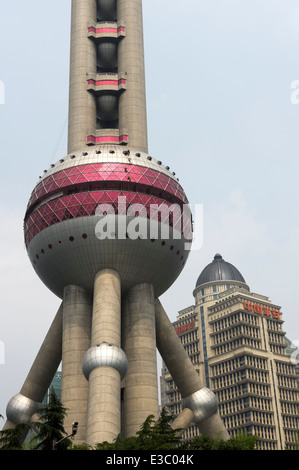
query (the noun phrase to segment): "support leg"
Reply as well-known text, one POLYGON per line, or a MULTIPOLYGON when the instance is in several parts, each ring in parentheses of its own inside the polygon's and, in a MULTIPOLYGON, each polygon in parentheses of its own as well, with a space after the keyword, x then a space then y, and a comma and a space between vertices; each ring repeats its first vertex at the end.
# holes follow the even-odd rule
POLYGON ((215 394, 209 389, 201 385, 199 377, 176 333, 172 325, 159 300, 156 300, 156 319, 157 347, 167 367, 183 398, 183 407, 192 410, 195 420, 200 432, 208 434, 214 438, 219 437, 226 440, 230 438, 218 412, 218 404, 215 394))
POLYGON ((63 406, 67 408, 67 413, 64 424, 66 431, 71 431, 73 422, 77 421, 79 424, 78 431, 75 438, 75 443, 85 442, 86 436, 86 422, 88 391, 88 384, 82 372, 82 362, 85 352, 90 346, 91 323, 92 307, 92 296, 80 287, 71 285, 64 288, 63 315, 63 331, 62 364, 62 384, 61 399, 63 406))
POLYGON ((36 411, 40 407, 61 360, 62 330, 62 313, 63 309, 61 305, 45 338, 33 364, 21 389, 19 394, 15 395, 8 403, 6 412, 7 416, 7 421, 3 429, 8 429, 19 423, 29 423, 31 418, 36 411))
POLYGON ((127 362, 124 352, 120 349, 121 337, 121 287, 118 273, 109 269, 101 270, 95 277, 94 294, 91 347, 84 356, 83 365, 83 371, 85 376, 89 381, 87 428, 86 441, 92 445, 105 441, 111 442, 121 433, 121 425, 120 390, 121 378, 125 375, 127 368, 127 362))
POLYGON ((191 426, 195 419, 193 412, 189 409, 185 407, 182 411, 173 422, 171 425, 172 429, 177 430, 178 430, 180 436, 181 435, 182 435, 189 426, 191 426))
POLYGON ((156 419, 158 416, 158 400, 157 367, 156 339, 155 328, 155 311, 154 290, 152 284, 140 284, 133 287, 126 295, 123 306, 123 329, 122 333, 123 347, 128 359, 128 370, 125 381, 123 408, 124 430, 124 437, 130 436, 135 434, 148 416, 153 414, 156 419))

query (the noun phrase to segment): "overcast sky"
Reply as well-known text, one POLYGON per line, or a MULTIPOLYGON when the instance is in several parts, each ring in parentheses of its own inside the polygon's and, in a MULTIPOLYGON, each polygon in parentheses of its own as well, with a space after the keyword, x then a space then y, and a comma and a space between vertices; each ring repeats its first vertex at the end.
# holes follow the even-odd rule
MULTIPOLYGON (((299 4, 294 0, 144 0, 144 22, 149 152, 176 172, 192 206, 204 205, 203 248, 192 252, 182 274, 161 300, 171 320, 175 320, 178 311, 194 303, 193 290, 200 273, 217 252, 239 269, 252 291, 269 297, 273 303, 282 306, 284 328, 289 339, 299 343, 299 330, 297 297, 299 257, 299 204, 298 187, 299 111, 295 86, 299 76, 299 4)), ((29 262, 23 242, 23 217, 30 194, 42 172, 66 154, 68 99, 70 16, 71 0, 53 0, 47 3, 37 0, 6 2, 1 0, 0 19, 0 72, 1 172, 2 180, 0 206, 2 218, 0 237, 0 414, 5 415, 6 404, 10 397, 19 391, 55 314, 60 302, 39 280, 29 262)))

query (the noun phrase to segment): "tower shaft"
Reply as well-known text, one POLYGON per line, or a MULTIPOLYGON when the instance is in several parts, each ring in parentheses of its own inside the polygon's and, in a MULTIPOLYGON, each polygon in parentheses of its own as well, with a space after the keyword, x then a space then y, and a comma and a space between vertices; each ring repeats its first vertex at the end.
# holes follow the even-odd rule
POLYGON ((144 55, 143 32, 142 5, 142 0, 118 0, 118 16, 125 25, 127 34, 125 39, 120 42, 118 55, 119 65, 119 70, 126 73, 127 79, 127 90, 120 96, 119 109, 119 114, 120 128, 128 128, 128 138, 131 146, 144 152, 148 152, 147 131, 146 102, 145 77, 144 55))
POLYGON ((111 1, 111 9, 107 8, 107 3, 103 0, 72 0, 70 72, 68 147, 68 153, 76 151, 89 145, 113 143, 120 144, 128 144, 132 147, 144 152, 148 151, 147 132, 145 78, 143 33, 142 10, 142 0, 119 0, 115 2, 111 1))
POLYGON ((96 119, 96 105, 94 97, 87 92, 86 85, 87 73, 95 71, 96 67, 96 51, 94 46, 87 36, 87 28, 89 23, 96 18, 96 0, 72 0, 71 23, 70 69, 69 92, 69 110, 68 133, 68 153, 86 147, 86 139, 89 132, 95 127, 96 119))

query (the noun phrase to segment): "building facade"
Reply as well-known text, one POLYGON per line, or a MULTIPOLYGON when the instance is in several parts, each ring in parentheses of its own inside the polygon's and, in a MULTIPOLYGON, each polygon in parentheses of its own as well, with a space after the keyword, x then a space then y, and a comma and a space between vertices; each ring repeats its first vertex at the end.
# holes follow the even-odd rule
MULTIPOLYGON (((219 404, 220 415, 230 435, 234 436, 241 432, 258 436, 258 448, 262 450, 281 450, 287 448, 295 448, 298 441, 299 419, 299 392, 296 366, 286 351, 287 347, 281 310, 279 306, 272 304, 268 297, 251 292, 242 275, 236 268, 217 254, 212 262, 202 272, 197 281, 194 292, 195 304, 179 312, 176 320, 173 325, 200 377, 202 382, 216 394, 219 404)), ((163 364, 161 383, 162 404, 175 416, 181 411, 181 397, 167 369, 163 364)), ((198 435, 197 426, 190 426, 183 437, 188 440, 198 435)))
POLYGON ((61 385, 62 375, 61 371, 57 371, 54 376, 50 386, 43 401, 43 405, 45 406, 49 404, 51 394, 52 390, 53 390, 56 396, 60 401, 61 399, 61 385))

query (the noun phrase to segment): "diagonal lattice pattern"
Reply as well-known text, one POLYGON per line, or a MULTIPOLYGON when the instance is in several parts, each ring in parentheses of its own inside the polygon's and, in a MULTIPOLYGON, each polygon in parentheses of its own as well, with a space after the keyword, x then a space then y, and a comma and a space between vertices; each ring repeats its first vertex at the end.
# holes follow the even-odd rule
POLYGON ((164 213, 158 209, 164 204, 171 208, 171 203, 162 199, 150 195, 132 192, 108 191, 88 192, 73 194, 52 200, 41 205, 28 216, 25 221, 25 242, 27 247, 30 242, 39 232, 48 227, 55 224, 69 219, 87 216, 95 215, 97 207, 101 204, 109 204, 113 209, 115 214, 118 214, 118 205, 119 197, 125 197, 126 203, 126 210, 134 204, 139 204, 146 209, 147 217, 162 222, 167 223, 175 229, 186 234, 191 228, 190 223, 190 219, 182 217, 184 213, 180 212, 179 217, 174 216, 166 211, 164 213))
POLYGON ((80 165, 65 169, 43 179, 36 187, 33 191, 28 206, 28 208, 39 199, 59 190, 59 189, 74 185, 75 186, 83 183, 92 182, 102 182, 104 181, 111 182, 115 181, 137 183, 160 189, 178 198, 184 203, 188 203, 184 192, 180 184, 170 177, 161 172, 142 166, 111 162, 107 163, 97 163, 80 165))

